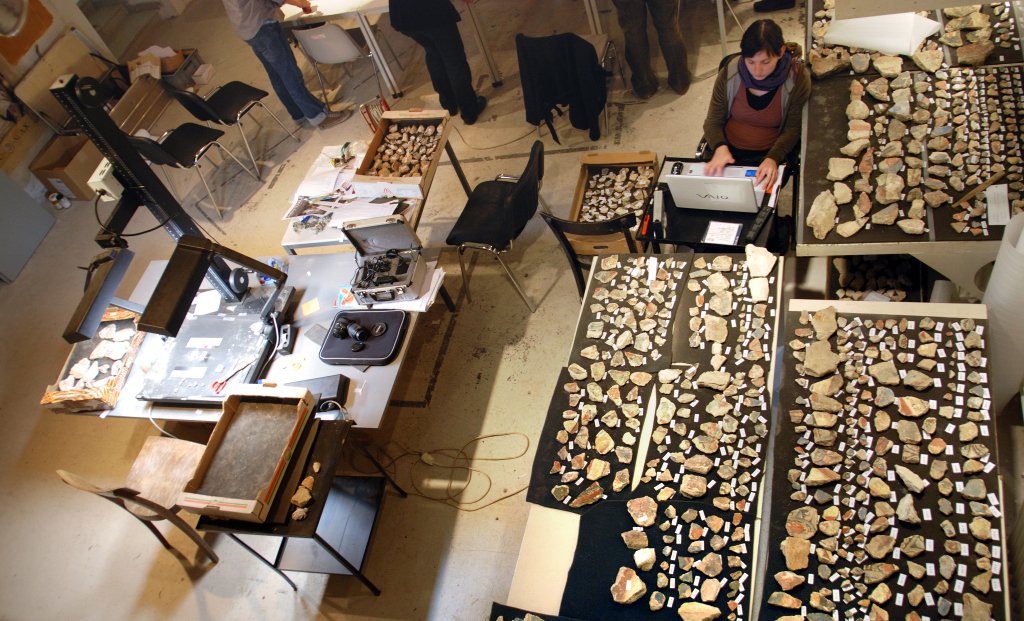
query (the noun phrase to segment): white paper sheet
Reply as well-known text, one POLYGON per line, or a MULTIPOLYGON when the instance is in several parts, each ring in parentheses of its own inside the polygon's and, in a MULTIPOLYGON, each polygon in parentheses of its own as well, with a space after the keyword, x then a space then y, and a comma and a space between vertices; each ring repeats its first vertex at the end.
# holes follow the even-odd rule
POLYGON ((886 54, 900 54, 910 56, 915 52, 925 38, 939 31, 941 24, 934 20, 922 17, 914 13, 902 13, 898 14, 838 20, 832 21, 824 37, 825 45, 842 45, 880 51, 886 54))

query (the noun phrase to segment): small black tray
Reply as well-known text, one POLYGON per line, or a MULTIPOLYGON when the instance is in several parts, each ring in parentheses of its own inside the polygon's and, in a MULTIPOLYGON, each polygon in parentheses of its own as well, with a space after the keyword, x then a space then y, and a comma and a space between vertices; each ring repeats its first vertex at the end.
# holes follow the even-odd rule
POLYGON ((367 366, 386 365, 395 357, 400 350, 408 323, 408 314, 401 310, 354 310, 339 312, 334 318, 323 343, 319 355, 320 360, 327 364, 336 365, 367 366), (372 329, 375 324, 382 323, 387 325, 387 331, 380 336, 374 336, 367 340, 363 349, 357 352, 351 350, 355 342, 351 337, 341 338, 332 336, 335 326, 341 317, 358 322, 368 329, 372 329))

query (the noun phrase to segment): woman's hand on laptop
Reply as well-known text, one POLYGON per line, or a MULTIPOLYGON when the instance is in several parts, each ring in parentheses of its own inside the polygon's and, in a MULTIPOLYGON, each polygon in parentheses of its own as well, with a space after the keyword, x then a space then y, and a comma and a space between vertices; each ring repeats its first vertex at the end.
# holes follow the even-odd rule
POLYGON ((774 187, 778 173, 778 165, 772 158, 765 158, 759 166, 756 173, 754 184, 755 188, 760 187, 767 191, 774 187))
POLYGON ((704 174, 708 176, 721 176, 726 165, 731 164, 735 162, 728 145, 723 144, 716 148, 712 158, 704 167, 704 174))

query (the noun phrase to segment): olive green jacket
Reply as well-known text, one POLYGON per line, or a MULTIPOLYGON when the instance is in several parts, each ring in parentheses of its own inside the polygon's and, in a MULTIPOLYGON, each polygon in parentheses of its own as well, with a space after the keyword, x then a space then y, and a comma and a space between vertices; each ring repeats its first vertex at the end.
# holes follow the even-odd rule
MULTIPOLYGON (((782 163, 791 150, 799 143, 801 133, 803 109, 810 95, 811 83, 809 73, 802 62, 794 62, 793 71, 781 88, 782 122, 778 138, 766 155, 777 163, 782 163)), ((719 71, 713 90, 712 98, 704 124, 704 135, 712 151, 722 144, 727 144, 725 133, 725 126, 731 112, 731 105, 742 84, 738 69, 741 57, 738 53, 719 71)))

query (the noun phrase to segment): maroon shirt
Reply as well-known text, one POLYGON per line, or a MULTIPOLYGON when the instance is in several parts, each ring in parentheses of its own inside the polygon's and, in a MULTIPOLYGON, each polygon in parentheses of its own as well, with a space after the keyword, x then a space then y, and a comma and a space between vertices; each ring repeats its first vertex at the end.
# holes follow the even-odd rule
POLYGON ((729 144, 740 149, 752 151, 765 151, 771 149, 779 135, 779 131, 782 121, 781 89, 777 89, 768 106, 761 110, 755 110, 749 105, 746 88, 740 88, 737 92, 731 108, 731 114, 724 129, 729 144))

